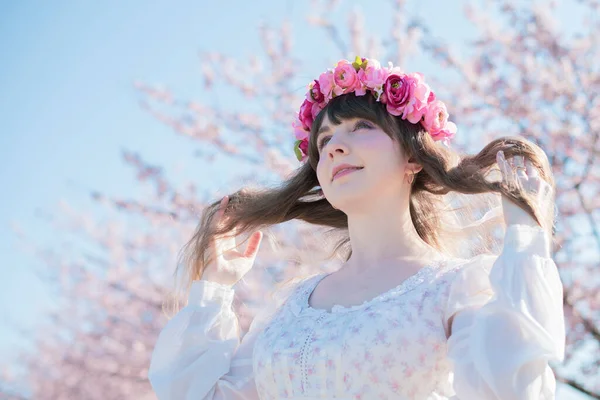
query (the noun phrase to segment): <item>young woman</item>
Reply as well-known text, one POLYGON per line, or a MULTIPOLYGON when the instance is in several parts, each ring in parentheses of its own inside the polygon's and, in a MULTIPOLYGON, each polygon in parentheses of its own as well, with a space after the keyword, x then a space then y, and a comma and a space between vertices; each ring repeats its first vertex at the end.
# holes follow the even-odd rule
POLYGON ((474 156, 460 156, 446 145, 456 132, 443 103, 439 101, 419 73, 408 74, 392 66, 383 67, 374 59, 357 58, 354 62, 342 60, 311 84, 294 126, 297 141, 294 150, 302 165, 290 179, 275 189, 257 191, 241 190, 208 207, 195 235, 186 247, 186 275, 190 283, 189 302, 162 330, 152 356, 149 379, 159 399, 462 399, 554 399, 555 379, 548 362, 563 360, 565 339, 561 282, 550 252, 553 223, 554 180, 545 153, 533 143, 514 137, 495 140, 474 156), (299 279, 276 291, 273 302, 254 319, 248 332, 240 338, 238 320, 231 308, 235 284, 251 269, 263 235, 259 229, 293 219, 333 228, 347 236, 336 248, 345 261, 339 270, 299 279), (493 237, 487 216, 470 225, 448 197, 454 193, 463 194, 468 202, 487 195, 499 200, 502 251, 497 254, 480 250, 493 237), (248 232, 250 240, 245 251, 236 251, 232 236, 248 232), (447 215, 454 215, 460 229, 449 230, 447 215), (456 256, 462 245, 474 256, 456 256))

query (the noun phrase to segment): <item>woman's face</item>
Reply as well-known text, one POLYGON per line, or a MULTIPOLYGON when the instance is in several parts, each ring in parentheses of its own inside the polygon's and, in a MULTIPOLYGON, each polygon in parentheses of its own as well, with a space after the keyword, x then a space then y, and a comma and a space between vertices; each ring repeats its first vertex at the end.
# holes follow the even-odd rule
POLYGON ((408 190, 408 186, 404 181, 406 162, 398 143, 394 142, 379 126, 369 120, 361 119, 352 119, 342 120, 341 124, 333 125, 326 115, 317 135, 317 145, 319 149, 320 158, 317 167, 317 176, 324 194, 330 203, 344 211, 359 205, 361 201, 367 201, 375 196, 399 196, 402 190, 408 190), (343 164, 347 164, 363 168, 333 177, 334 169, 343 164))

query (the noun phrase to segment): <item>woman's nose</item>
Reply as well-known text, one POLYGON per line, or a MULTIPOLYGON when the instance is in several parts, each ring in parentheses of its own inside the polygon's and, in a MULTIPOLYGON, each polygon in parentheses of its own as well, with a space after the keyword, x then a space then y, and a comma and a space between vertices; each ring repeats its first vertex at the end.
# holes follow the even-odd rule
POLYGON ((327 150, 328 154, 330 158, 333 158, 335 153, 341 154, 345 154, 348 152, 348 148, 344 141, 339 138, 340 137, 333 136, 329 141, 327 144, 328 149, 327 150))

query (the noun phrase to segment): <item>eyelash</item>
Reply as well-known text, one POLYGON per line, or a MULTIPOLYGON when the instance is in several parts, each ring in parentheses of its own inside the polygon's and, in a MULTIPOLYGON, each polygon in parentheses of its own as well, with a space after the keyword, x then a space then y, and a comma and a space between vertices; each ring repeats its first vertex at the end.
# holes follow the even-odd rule
MULTIPOLYGON (((372 128, 371 124, 363 120, 359 120, 355 125, 353 131, 356 131, 360 126, 364 127, 368 129, 372 128)), ((325 144, 326 139, 330 138, 327 136, 323 138, 317 143, 318 150, 321 151, 325 144)))

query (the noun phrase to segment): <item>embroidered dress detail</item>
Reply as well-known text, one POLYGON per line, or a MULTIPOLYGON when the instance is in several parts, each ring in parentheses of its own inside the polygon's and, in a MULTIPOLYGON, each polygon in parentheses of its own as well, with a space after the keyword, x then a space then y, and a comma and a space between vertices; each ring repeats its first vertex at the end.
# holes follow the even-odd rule
POLYGON ((422 268, 395 287, 371 299, 365 300, 362 304, 349 306, 338 305, 334 305, 330 312, 323 309, 315 309, 309 305, 309 300, 310 296, 320 281, 330 274, 326 273, 317 275, 314 279, 309 280, 300 298, 300 306, 295 308, 300 312, 309 312, 318 314, 323 313, 339 313, 355 311, 359 311, 375 303, 385 301, 393 297, 401 295, 412 290, 436 273, 443 261, 438 261, 422 268))

